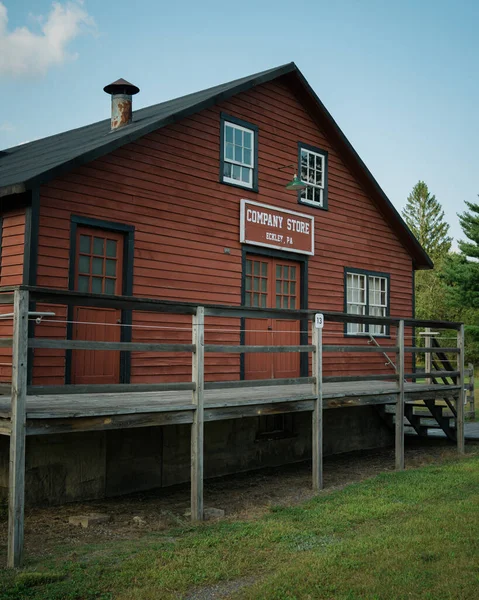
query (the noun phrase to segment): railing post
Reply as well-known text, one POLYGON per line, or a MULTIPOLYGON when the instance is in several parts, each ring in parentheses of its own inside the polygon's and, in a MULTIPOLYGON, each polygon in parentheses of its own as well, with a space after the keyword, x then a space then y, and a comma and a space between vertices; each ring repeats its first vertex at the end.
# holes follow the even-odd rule
POLYGON ((468 377, 469 381, 468 386, 468 393, 467 397, 469 402, 469 418, 474 419, 475 417, 475 401, 474 378, 474 367, 473 363, 468 363, 468 377))
POLYGON ((204 443, 204 333, 204 307, 197 307, 196 315, 193 315, 192 322, 192 343, 196 346, 192 360, 192 380, 195 385, 193 392, 193 402, 195 408, 191 430, 191 517, 193 521, 199 521, 203 520, 204 507, 203 490, 203 465, 204 443))
MULTIPOLYGON (((425 356, 425 373, 432 373, 432 353, 426 351, 425 356)), ((429 348, 432 346, 431 337, 430 333, 432 328, 428 327, 425 330, 425 334, 424 338, 425 348, 429 348)), ((426 379, 426 383, 430 385, 432 384, 432 377, 427 375, 426 379)))
POLYGON ((464 324, 461 324, 457 336, 457 346, 459 350, 457 357, 459 375, 457 379, 457 384, 460 385, 456 408, 456 424, 457 446, 458 452, 462 454, 465 450, 464 423, 464 392, 465 394, 464 385, 464 359, 465 361, 464 352, 465 348, 464 341, 464 324))
POLYGON ((400 320, 397 329, 397 344, 398 350, 396 356, 396 372, 398 376, 398 389, 396 406, 395 425, 395 461, 396 469, 401 470, 405 469, 404 448, 404 402, 405 398, 404 393, 404 388, 405 384, 404 377, 405 370, 404 357, 404 320, 400 320))
POLYGON ((317 491, 323 489, 323 392, 322 371, 323 367, 322 362, 322 329, 315 326, 314 320, 312 326, 312 344, 315 348, 312 357, 312 376, 316 378, 313 387, 313 392, 316 397, 312 417, 312 457, 313 479, 313 489, 317 491))
POLYGON ((12 357, 11 415, 10 451, 9 466, 9 499, 8 522, 8 546, 7 567, 16 568, 21 566, 23 559, 24 531, 25 463, 26 411, 28 338, 28 323, 29 291, 15 290, 14 295, 14 307, 12 357))

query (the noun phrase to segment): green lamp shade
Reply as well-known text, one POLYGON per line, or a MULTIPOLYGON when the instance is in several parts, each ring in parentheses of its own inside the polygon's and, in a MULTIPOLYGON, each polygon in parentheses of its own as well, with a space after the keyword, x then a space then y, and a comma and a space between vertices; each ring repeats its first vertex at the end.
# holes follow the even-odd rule
POLYGON ((285 186, 287 190, 301 190, 305 188, 307 186, 298 178, 297 174, 294 174, 292 181, 291 181, 285 186))

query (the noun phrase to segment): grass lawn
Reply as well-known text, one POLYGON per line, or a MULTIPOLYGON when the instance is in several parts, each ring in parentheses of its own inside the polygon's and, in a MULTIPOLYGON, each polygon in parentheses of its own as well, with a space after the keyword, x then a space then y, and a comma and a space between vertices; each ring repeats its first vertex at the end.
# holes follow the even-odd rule
POLYGON ((258 519, 246 521, 222 521, 146 535, 140 540, 111 542, 87 547, 59 547, 54 558, 30 560, 25 570, 17 573, 0 570, 0 598, 15 600, 26 598, 45 599, 143 600, 188 598, 299 599, 475 599, 479 596, 479 456, 477 452, 463 459, 399 473, 387 473, 340 490, 322 494, 302 505, 275 509, 258 519))

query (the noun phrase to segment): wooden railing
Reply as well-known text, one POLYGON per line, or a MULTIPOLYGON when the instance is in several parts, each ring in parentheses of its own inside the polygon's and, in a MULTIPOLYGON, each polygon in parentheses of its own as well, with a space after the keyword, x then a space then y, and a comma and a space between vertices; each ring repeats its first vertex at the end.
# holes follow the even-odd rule
MULTIPOLYGON (((385 326, 396 329, 396 336, 391 345, 368 346, 366 337, 356 343, 323 344, 323 330, 313 325, 317 310, 263 309, 239 306, 205 305, 121 296, 110 296, 21 286, 17 288, 0 288, 0 305, 13 304, 13 337, 0 340, 0 347, 12 347, 12 385, 3 385, 2 392, 11 394, 8 566, 13 567, 22 563, 23 533, 26 403, 28 394, 48 394, 190 390, 192 394, 193 423, 191 429, 191 494, 192 520, 203 519, 203 472, 204 402, 205 390, 301 383, 312 384, 314 401, 312 414, 313 472, 313 486, 316 491, 323 486, 322 447, 323 383, 328 382, 387 380, 395 382, 396 398, 396 468, 404 469, 404 428, 405 378, 415 378, 415 373, 405 373, 405 353, 433 353, 436 349, 405 346, 405 327, 441 327, 457 331, 457 346, 441 349, 445 352, 457 354, 459 367, 453 373, 462 392, 464 378, 463 327, 461 323, 353 315, 327 311, 322 312, 325 323, 355 323, 385 326), (29 352, 38 348, 70 350, 101 350, 130 352, 191 353, 192 361, 191 381, 166 383, 96 385, 61 385, 49 386, 27 385, 29 352), (192 343, 176 343, 112 342, 34 337, 33 327, 29 327, 29 314, 37 304, 114 308, 124 311, 140 311, 192 315, 192 343), (312 376, 283 379, 245 381, 205 382, 205 355, 212 352, 233 354, 293 352, 312 354, 312 376), (304 332, 310 332, 311 340, 303 338, 304 343, 292 345, 205 344, 205 319, 220 317, 245 319, 266 318, 299 321, 304 332), (323 355, 331 353, 384 353, 395 354, 396 373, 330 376, 323 376, 323 355)), ((464 452, 464 408, 463 393, 459 393, 457 404, 457 440, 459 452, 464 452)))

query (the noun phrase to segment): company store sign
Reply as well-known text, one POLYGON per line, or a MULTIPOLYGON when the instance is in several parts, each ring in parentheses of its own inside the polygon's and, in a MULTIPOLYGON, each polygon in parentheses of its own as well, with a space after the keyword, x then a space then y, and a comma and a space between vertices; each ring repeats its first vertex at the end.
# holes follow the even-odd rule
POLYGON ((293 211, 281 209, 246 199, 241 199, 240 228, 240 242, 258 246, 273 248, 303 254, 314 255, 314 217, 293 211))

